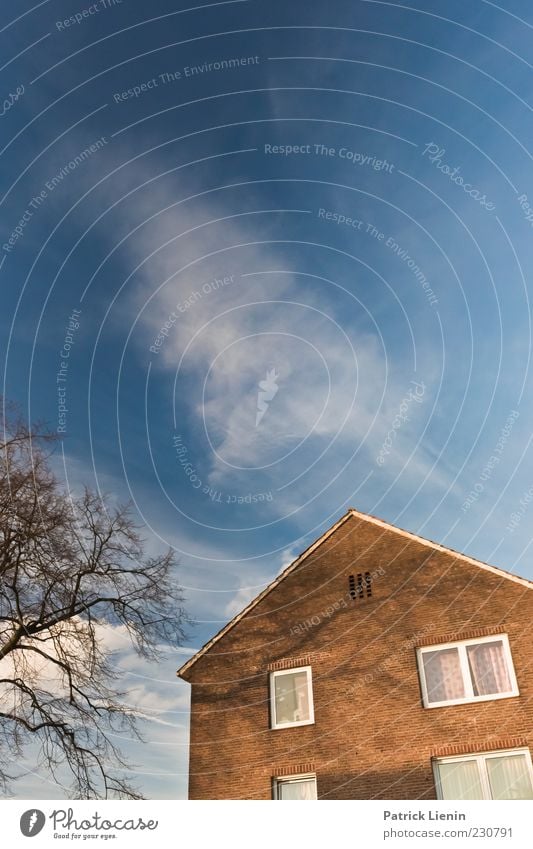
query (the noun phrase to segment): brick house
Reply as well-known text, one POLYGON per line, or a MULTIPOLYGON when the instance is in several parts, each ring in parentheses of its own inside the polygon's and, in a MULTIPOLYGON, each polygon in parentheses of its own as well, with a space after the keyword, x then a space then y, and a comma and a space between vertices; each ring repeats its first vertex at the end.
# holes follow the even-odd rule
POLYGON ((533 799, 533 774, 530 750, 533 745, 532 582, 480 562, 352 509, 347 512, 177 672, 191 684, 190 799, 394 799, 533 799))

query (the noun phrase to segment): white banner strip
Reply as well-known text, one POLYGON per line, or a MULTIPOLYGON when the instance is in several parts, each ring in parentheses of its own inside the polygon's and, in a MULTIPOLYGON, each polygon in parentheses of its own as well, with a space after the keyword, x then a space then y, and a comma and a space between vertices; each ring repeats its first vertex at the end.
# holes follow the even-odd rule
POLYGON ((17 801, 1 801, 2 845, 10 848, 30 845, 36 849, 61 845, 66 841, 102 846, 102 842, 118 847, 155 847, 165 849, 183 844, 194 847, 212 846, 218 849, 270 849, 274 846, 312 848, 336 846, 372 849, 376 847, 457 847, 512 847, 516 849, 529 849, 533 846, 532 829, 533 802, 429 802, 331 801, 278 803, 250 801, 146 801, 136 802, 114 801, 17 801))
POLYGON ((516 849, 531 849, 533 842, 531 832, 533 802, 398 802, 332 801, 278 804, 270 802, 223 802, 149 801, 135 802, 17 801, 9 800, 0 803, 2 826, 2 845, 12 847, 32 845, 36 849, 61 845, 65 841, 102 846, 102 841, 117 847, 179 847, 181 843, 196 847, 212 846, 222 849, 272 849, 273 845, 323 849, 336 843, 341 846, 368 849, 375 847, 467 847, 512 847, 516 849))

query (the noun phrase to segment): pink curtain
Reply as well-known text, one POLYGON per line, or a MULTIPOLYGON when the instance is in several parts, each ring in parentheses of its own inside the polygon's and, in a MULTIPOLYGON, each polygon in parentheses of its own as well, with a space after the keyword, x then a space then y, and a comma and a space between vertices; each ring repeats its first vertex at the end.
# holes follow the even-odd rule
POLYGON ((487 695, 508 692, 512 689, 506 662, 502 640, 467 646, 467 652, 473 687, 475 695, 487 695))
POLYGON ((424 652, 422 656, 423 660, 425 677, 429 703, 453 700, 465 697, 464 687, 458 650, 455 648, 424 652))

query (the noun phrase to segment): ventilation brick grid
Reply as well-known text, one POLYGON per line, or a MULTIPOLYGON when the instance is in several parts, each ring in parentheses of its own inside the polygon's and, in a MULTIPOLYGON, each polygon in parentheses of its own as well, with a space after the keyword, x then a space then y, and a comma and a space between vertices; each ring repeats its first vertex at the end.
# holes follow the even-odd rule
POLYGON ((352 600, 354 601, 372 597, 372 580, 370 571, 349 576, 349 594, 352 600))

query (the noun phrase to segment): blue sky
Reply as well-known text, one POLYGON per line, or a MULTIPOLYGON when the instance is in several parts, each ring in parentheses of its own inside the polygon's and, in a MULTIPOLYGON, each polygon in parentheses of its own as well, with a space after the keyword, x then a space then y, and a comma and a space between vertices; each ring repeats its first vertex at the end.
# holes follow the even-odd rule
MULTIPOLYGON (((84 482, 133 501, 151 550, 173 545, 193 627, 190 643, 156 669, 138 662, 117 630, 107 634, 148 742, 121 741, 146 796, 161 798, 186 796, 188 687, 174 677, 176 668, 351 505, 525 577, 532 577, 530 524, 533 513, 530 279, 533 265, 533 210, 531 10, 526 2, 425 2, 415 6, 384 2, 284 3, 247 0, 191 6, 172 2, 27 2, 7 3, 2 26, 1 247, 3 394, 21 403, 28 416, 62 428, 55 469, 74 491, 84 482)), ((21 797, 64 794, 30 759, 16 791, 21 797)))

